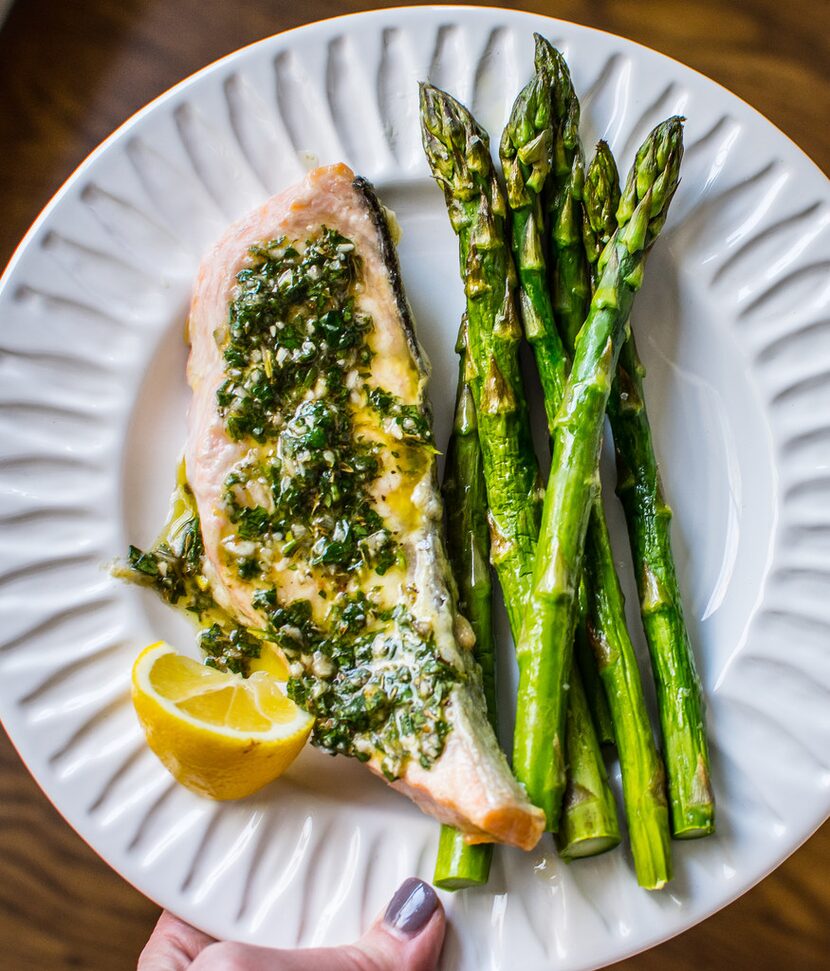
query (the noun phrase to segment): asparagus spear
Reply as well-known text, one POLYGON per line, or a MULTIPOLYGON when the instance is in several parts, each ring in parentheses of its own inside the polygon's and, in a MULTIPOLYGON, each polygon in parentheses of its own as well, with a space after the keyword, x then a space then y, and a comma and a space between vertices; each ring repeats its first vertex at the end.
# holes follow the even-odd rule
POLYGON ((586 320, 577 338, 572 369, 556 421, 552 467, 546 492, 532 590, 518 644, 520 698, 532 690, 537 704, 519 706, 514 743, 514 770, 527 789, 531 800, 545 811, 549 822, 558 818, 565 781, 562 755, 566 685, 571 670, 573 637, 577 615, 577 594, 590 509, 598 487, 598 463, 606 404, 633 299, 642 282, 646 255, 662 229, 677 182, 682 151, 682 120, 676 117, 656 127, 639 150, 629 182, 635 203, 630 221, 616 231, 599 260, 600 277, 586 320))
MULTIPOLYGON (((554 324, 554 313, 544 285, 545 263, 542 244, 532 242, 531 231, 542 231, 540 195, 543 189, 560 204, 553 208, 558 217, 552 252, 559 279, 576 280, 580 285, 560 287, 558 310, 565 342, 572 352, 574 336, 585 315, 587 267, 582 244, 581 203, 573 187, 581 182, 581 155, 578 136, 579 105, 563 58, 545 39, 537 35, 537 74, 517 98, 502 139, 500 151, 508 187, 508 200, 514 212, 513 248, 524 295, 520 304, 527 329, 533 334, 538 367, 541 374, 550 429, 553 434, 569 361, 554 324), (545 166, 540 158, 540 146, 552 147, 554 163, 545 166)), ((600 660, 604 665, 607 656, 634 660, 634 666, 610 665, 606 673, 609 691, 615 692, 621 732, 629 730, 621 700, 632 700, 627 677, 633 672, 639 692, 639 708, 632 716, 635 726, 648 725, 633 648, 625 624, 624 601, 615 569, 600 494, 593 504, 591 521, 596 537, 591 544, 592 582, 598 589, 588 594, 584 582, 580 588, 580 607, 583 614, 588 601, 603 603, 605 610, 592 612, 591 643, 606 645, 600 660)), ((640 782, 647 777, 646 791, 651 793, 653 761, 634 766, 629 758, 629 798, 626 805, 634 819, 632 844, 640 881, 650 887, 661 886, 669 879, 668 832, 664 797, 661 817, 646 811, 642 824, 639 820, 640 782), (663 860, 663 866, 647 865, 654 858, 663 860)), ((580 825, 585 813, 585 799, 573 799, 573 791, 584 792, 569 782, 558 841, 563 856, 587 855, 592 845, 580 825)), ((576 637, 577 663, 582 651, 592 652, 587 637, 576 637)), ((596 662, 581 667, 595 672, 596 662)), ((567 741, 572 744, 574 733, 568 730, 567 741)), ((643 799, 651 808, 647 792, 643 799)))
MULTIPOLYGON (((448 555, 458 586, 460 612, 469 620, 476 637, 475 656, 481 668, 487 711, 493 728, 497 731, 494 643, 492 625, 492 587, 489 566, 489 540, 484 476, 472 392, 467 381, 466 318, 462 323, 456 348, 459 355, 459 371, 454 422, 446 456, 443 491, 446 514, 446 534, 448 555)), ((441 829, 433 883, 440 888, 453 891, 487 883, 492 855, 492 844, 468 845, 458 830, 444 824, 441 829)))
POLYGON ((594 156, 586 171, 583 190, 583 245, 589 265, 592 293, 596 286, 598 262, 601 254, 617 227, 617 211, 621 195, 618 169, 612 153, 607 143, 603 139, 597 144, 594 156))
MULTIPOLYGON (((715 805, 711 782, 702 690, 684 617, 680 592, 672 553, 670 531, 671 511, 664 498, 644 399, 643 380, 645 372, 638 355, 634 338, 630 333, 620 353, 617 376, 610 395, 608 409, 615 442, 618 476, 617 492, 624 507, 638 582, 641 614, 652 661, 668 778, 672 831, 675 838, 686 839, 710 835, 714 830, 715 805)), ((586 231, 586 250, 596 264, 607 230, 613 228, 611 203, 596 213, 586 231)), ((640 188, 630 178, 616 214, 621 227, 635 217, 640 188)), ((591 193, 609 178, 613 160, 606 148, 585 189, 591 193)))
MULTIPOLYGON (((519 279, 519 308, 525 335, 534 352, 543 392, 546 414, 550 432, 563 395, 569 363, 557 329, 548 284, 548 275, 543 243, 545 224, 541 195, 550 173, 554 137, 550 83, 545 75, 537 73, 518 95, 500 143, 500 156, 505 175, 508 204, 511 210, 511 244, 519 279)), ((605 742, 613 742, 613 731, 606 701, 581 626, 577 640, 577 656, 599 736, 605 742)))
MULTIPOLYGON (((589 579, 591 639, 595 647, 621 741, 619 745, 626 807, 630 823, 632 849, 640 884, 650 888, 660 887, 671 877, 668 825, 662 766, 656 750, 646 710, 636 657, 625 625, 624 600, 615 569, 609 536, 599 494, 595 499, 587 536, 587 575, 589 579)), ((566 347, 571 353, 585 313, 589 279, 588 262, 595 268, 600 253, 616 227, 610 221, 619 200, 618 178, 612 156, 605 145, 599 152, 585 181, 579 137, 579 104, 564 57, 543 38, 536 35, 536 70, 550 78, 554 120, 559 129, 554 142, 553 163, 546 190, 551 203, 553 268, 552 285, 556 295, 555 308, 566 347), (586 234, 591 230, 593 246, 583 248, 583 219, 586 234), (590 249, 590 260, 586 263, 585 250, 590 249), (590 216, 582 210, 590 204, 590 216)))
MULTIPOLYGON (((443 190, 451 222, 459 240, 460 265, 467 301, 467 347, 469 354, 468 379, 476 410, 487 492, 492 560, 500 581, 514 640, 518 643, 524 608, 529 596, 540 521, 542 489, 531 439, 528 412, 519 370, 517 353, 521 330, 514 299, 515 272, 507 244, 506 207, 490 155, 488 136, 466 109, 446 93, 430 85, 421 84, 420 97, 423 146, 434 177, 443 190)), ((545 703, 531 683, 519 700, 519 708, 545 703)), ((579 728, 581 733, 594 733, 590 720, 579 728)))
POLYGON ((604 760, 595 733, 581 731, 582 725, 591 724, 587 701, 581 679, 574 668, 568 694, 570 711, 566 724, 566 750, 568 754, 569 769, 562 813, 556 838, 561 858, 568 860, 598 855, 618 845, 621 840, 614 797, 609 784, 604 760))
MULTIPOLYGON (((570 361, 563 352, 560 334, 569 350, 586 315, 589 296, 587 268, 580 237, 582 167, 583 163, 579 135, 579 105, 564 58, 541 35, 535 34, 537 73, 517 98, 502 139, 500 155, 508 181, 508 200, 514 215, 513 250, 522 287, 520 306, 526 334, 534 349, 544 394, 549 428, 556 417, 570 361), (533 210, 537 242, 522 227, 526 212, 533 210), (546 242, 550 242, 550 266, 544 258, 546 242), (545 338, 534 340, 535 331, 542 329, 545 338)), ((595 667, 581 618, 575 642, 576 659, 600 740, 613 743, 613 729, 604 690, 595 667)), ((583 582, 580 587, 581 617, 587 594, 583 582)))
MULTIPOLYGON (((639 884, 648 889, 660 889, 671 877, 669 825, 663 765, 655 744, 646 708, 637 658, 624 624, 624 598, 618 583, 604 587, 592 582, 589 587, 593 595, 589 605, 589 631, 608 696, 616 731, 630 841, 639 884), (619 636, 610 639, 606 634, 618 625, 619 636)), ((583 199, 585 246, 592 270, 616 227, 615 214, 620 195, 616 165, 607 145, 601 141, 586 174, 583 199)), ((600 526, 597 517, 591 517, 587 539, 585 568, 590 578, 603 573, 613 558, 608 531, 600 526)))
MULTIPOLYGON (((552 137, 550 84, 545 76, 538 73, 518 95, 499 146, 507 187, 507 199, 512 212, 512 248, 518 270, 521 317, 529 343, 533 347, 543 390, 549 430, 553 436, 556 415, 564 394, 569 362, 555 323, 547 281, 547 269, 542 240, 545 224, 540 195, 549 173, 552 137)), ((565 818, 552 817, 548 822, 568 835, 559 844, 565 858, 602 852, 614 847, 621 841, 616 809, 599 748, 594 739, 579 731, 579 724, 569 718, 566 752, 555 753, 562 762, 570 761, 571 793, 579 796, 566 801, 565 818)), ((576 643, 583 666, 579 673, 593 678, 592 684, 598 728, 608 736, 612 735, 607 705, 583 626, 576 643)), ((567 699, 580 718, 586 718, 585 696, 580 686, 577 697, 567 699)), ((587 605, 587 593, 580 588, 580 601, 587 605)), ((520 692, 520 708, 527 695, 520 692)), ((527 692, 533 692, 533 685, 526 684, 527 692)), ((576 668, 571 680, 579 680, 576 668)))
POLYGON ((554 309, 562 336, 567 346, 572 347, 586 315, 590 296, 588 268, 582 245, 582 192, 584 163, 579 135, 580 107, 566 62, 561 53, 539 34, 535 34, 535 59, 537 74, 550 89, 554 132, 551 173, 544 186, 549 218, 551 254, 550 278, 554 309))
POLYGON ((511 628, 518 629, 530 581, 541 510, 541 483, 531 438, 528 411, 519 370, 518 352, 521 330, 514 299, 515 272, 506 241, 506 208, 490 155, 488 136, 466 109, 446 93, 430 85, 421 84, 420 99, 423 145, 434 177, 443 190, 452 226, 459 238, 460 267, 467 300, 467 340, 470 364, 468 379, 476 409, 487 491, 491 538, 491 557, 501 583, 511 628))
POLYGON ((519 279, 519 307, 525 335, 536 356, 549 424, 555 415, 555 405, 551 413, 550 402, 561 400, 567 380, 567 367, 563 345, 556 327, 548 285, 543 238, 545 224, 540 195, 549 175, 552 149, 552 125, 550 88, 544 77, 536 75, 518 95, 500 143, 500 155, 505 177, 507 199, 511 212, 511 244, 519 279))
POLYGON ((587 588, 584 574, 580 588, 579 617, 574 645, 574 657, 576 666, 582 680, 588 705, 598 740, 601 745, 611 746, 615 745, 615 731, 605 689, 600 675, 587 629, 588 622, 587 607, 587 588))

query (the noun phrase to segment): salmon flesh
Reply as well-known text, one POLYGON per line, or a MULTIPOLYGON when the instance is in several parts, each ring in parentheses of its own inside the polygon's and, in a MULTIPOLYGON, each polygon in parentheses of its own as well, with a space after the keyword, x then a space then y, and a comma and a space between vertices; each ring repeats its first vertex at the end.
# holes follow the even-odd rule
POLYGON ((313 742, 327 751, 356 757, 431 815, 462 830, 470 842, 499 841, 530 849, 538 842, 545 821, 515 781, 486 716, 479 669, 471 652, 474 638, 468 623, 456 612, 454 587, 443 544, 442 511, 426 391, 428 364, 416 340, 393 239, 395 227, 369 184, 343 165, 321 167, 232 226, 202 262, 190 309, 188 378, 192 391, 186 452, 187 477, 199 512, 204 550, 203 571, 217 605, 275 645, 288 664, 290 697, 316 717, 313 742))

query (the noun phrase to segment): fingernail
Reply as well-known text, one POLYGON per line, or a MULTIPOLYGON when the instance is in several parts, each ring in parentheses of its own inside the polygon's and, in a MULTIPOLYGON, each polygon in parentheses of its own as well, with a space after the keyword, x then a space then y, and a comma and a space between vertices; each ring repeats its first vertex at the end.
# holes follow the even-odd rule
POLYGON ((384 922, 388 927, 409 938, 414 937, 422 930, 438 907, 439 903, 437 896, 430 885, 416 878, 408 878, 395 893, 384 915, 384 922))

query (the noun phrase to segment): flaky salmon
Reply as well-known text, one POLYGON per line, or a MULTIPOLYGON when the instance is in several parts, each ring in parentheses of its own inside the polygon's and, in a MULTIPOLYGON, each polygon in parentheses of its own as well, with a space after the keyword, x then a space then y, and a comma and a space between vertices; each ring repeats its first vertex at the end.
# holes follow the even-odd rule
POLYGON ((290 669, 290 696, 316 716, 313 742, 330 752, 356 757, 436 818, 460 828, 471 842, 498 841, 532 849, 544 829, 544 819, 514 779, 486 717, 479 670, 471 654, 472 631, 455 609, 455 592, 444 550, 434 444, 425 393, 428 365, 415 337, 393 241, 394 227, 370 185, 341 164, 318 169, 232 226, 202 262, 190 309, 188 379, 192 389, 186 457, 187 476, 198 510, 204 547, 203 573, 219 606, 278 647, 290 669))

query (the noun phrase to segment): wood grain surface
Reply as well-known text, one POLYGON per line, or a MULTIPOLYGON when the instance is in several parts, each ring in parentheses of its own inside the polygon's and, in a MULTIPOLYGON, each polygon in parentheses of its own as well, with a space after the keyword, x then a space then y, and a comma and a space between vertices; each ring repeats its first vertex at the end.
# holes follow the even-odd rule
MULTIPOLYGON (((0 220, 0 267, 40 210, 83 158, 129 115, 176 82, 220 56, 270 34, 311 21, 361 9, 402 5, 339 0, 75 0, 17 0, 0 32, 0 189, 4 219, 0 220)), ((512 5, 594 26, 631 38, 678 59, 718 80, 769 117, 826 171, 830 171, 830 2, 823 0, 563 0, 512 5)), ((157 908, 110 871, 58 816, 27 773, 5 736, 0 733, 0 967, 14 971, 81 968, 90 971, 125 971, 132 968, 158 913, 157 908)), ((830 822, 776 872, 735 904, 665 945, 614 967, 619 971, 705 971, 728 968, 732 971, 826 971, 830 964, 830 822)))

